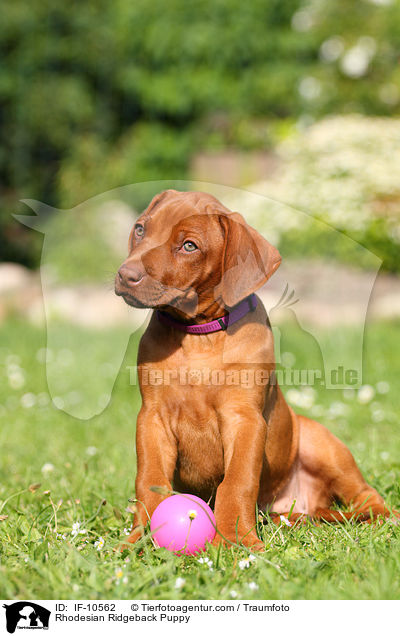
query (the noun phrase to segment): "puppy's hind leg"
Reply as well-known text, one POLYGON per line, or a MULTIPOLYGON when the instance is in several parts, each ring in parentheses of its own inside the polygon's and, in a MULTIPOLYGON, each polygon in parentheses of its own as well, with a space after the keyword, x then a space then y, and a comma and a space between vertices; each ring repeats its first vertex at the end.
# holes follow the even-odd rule
POLYGON ((349 449, 322 425, 299 415, 300 425, 300 459, 305 469, 318 475, 325 485, 325 491, 331 501, 337 499, 351 508, 352 512, 344 512, 331 509, 324 504, 316 505, 310 513, 313 518, 333 522, 343 522, 347 520, 352 520, 372 522, 378 517, 385 517, 394 516, 400 518, 400 513, 390 510, 385 504, 383 499, 376 490, 366 483, 349 449))

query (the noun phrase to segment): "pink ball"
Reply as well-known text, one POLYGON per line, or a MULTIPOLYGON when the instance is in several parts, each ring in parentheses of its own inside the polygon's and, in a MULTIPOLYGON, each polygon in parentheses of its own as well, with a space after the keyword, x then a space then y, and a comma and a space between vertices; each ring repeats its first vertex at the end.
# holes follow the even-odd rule
POLYGON ((169 496, 159 504, 152 516, 150 526, 153 537, 157 545, 179 554, 194 554, 205 549, 206 542, 211 542, 215 535, 215 517, 210 507, 199 497, 189 494, 169 496))

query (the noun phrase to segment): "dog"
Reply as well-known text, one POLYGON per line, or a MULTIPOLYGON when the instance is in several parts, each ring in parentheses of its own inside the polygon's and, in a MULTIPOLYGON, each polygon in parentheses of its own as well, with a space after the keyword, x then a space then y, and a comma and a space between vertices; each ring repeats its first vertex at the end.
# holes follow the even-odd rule
POLYGON ((218 530, 214 543, 237 542, 256 551, 265 548, 256 533, 256 508, 269 511, 278 524, 282 515, 291 520, 309 517, 330 522, 354 518, 366 522, 391 513, 378 492, 366 483, 349 449, 321 424, 294 412, 286 402, 276 380, 272 329, 265 309, 255 293, 280 266, 280 253, 249 225, 239 213, 232 212, 209 193, 168 190, 156 195, 135 223, 129 238, 129 255, 116 274, 115 291, 131 307, 155 309, 139 345, 138 370, 142 404, 137 420, 136 442, 137 458, 136 496, 138 504, 128 542, 134 543, 142 536, 144 527, 157 506, 173 489, 197 495, 212 502, 218 530), (343 512, 330 508, 334 499, 352 507, 353 512, 343 512), (254 383, 242 380, 253 373, 254 383))

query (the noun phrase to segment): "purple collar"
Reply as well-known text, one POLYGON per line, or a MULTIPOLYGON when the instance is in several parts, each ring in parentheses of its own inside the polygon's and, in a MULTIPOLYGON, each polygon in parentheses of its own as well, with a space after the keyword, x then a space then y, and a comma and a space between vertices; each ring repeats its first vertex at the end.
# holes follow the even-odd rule
POLYGON ((167 314, 157 309, 157 317, 162 323, 175 328, 186 333, 193 334, 206 334, 222 330, 225 330, 231 325, 238 321, 251 311, 255 310, 257 306, 257 299, 254 293, 246 298, 235 306, 227 315, 207 323, 187 325, 172 318, 167 314))

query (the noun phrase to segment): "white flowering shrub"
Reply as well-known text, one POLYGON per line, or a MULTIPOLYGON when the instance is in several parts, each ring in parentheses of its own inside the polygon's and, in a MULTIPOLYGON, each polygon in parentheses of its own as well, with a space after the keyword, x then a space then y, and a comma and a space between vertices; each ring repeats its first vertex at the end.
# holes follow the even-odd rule
POLYGON ((327 248, 330 256, 368 267, 368 254, 363 249, 358 253, 356 243, 352 248, 348 241, 345 254, 342 250, 343 242, 338 240, 336 245, 334 234, 323 224, 316 224, 314 219, 318 219, 343 232, 381 258, 386 269, 400 272, 400 119, 368 118, 356 115, 326 118, 293 135, 279 144, 276 150, 281 163, 280 169, 268 179, 249 188, 285 205, 278 205, 275 214, 273 202, 268 207, 268 214, 264 204, 255 198, 235 203, 237 208, 246 210, 248 222, 256 221, 281 248, 285 248, 287 254, 297 256, 320 253, 326 238, 329 237, 327 248), (309 215, 299 214, 299 209, 309 215))

